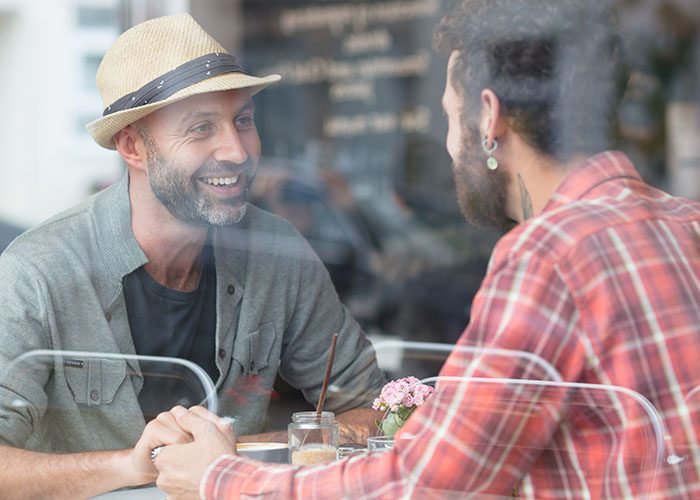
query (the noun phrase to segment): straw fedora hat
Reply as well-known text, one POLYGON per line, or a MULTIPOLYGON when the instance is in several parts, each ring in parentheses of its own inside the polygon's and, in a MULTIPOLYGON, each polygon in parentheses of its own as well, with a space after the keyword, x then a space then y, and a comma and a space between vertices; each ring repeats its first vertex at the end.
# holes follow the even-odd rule
POLYGON ((99 145, 108 149, 116 149, 112 137, 121 129, 160 108, 193 95, 216 91, 249 88, 252 95, 280 79, 280 75, 272 75, 260 78, 246 74, 235 59, 217 42, 188 14, 178 14, 145 21, 124 32, 107 51, 96 73, 96 85, 104 105, 103 116, 86 125, 86 129, 99 145))

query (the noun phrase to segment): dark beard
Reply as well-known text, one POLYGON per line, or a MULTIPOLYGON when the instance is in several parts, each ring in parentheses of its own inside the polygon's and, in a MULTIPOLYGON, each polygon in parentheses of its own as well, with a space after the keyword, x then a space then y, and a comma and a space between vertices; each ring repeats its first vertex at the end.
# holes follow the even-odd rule
MULTIPOLYGON (((232 225, 241 221, 245 215, 247 207, 246 201, 249 189, 253 179, 252 170, 248 164, 244 170, 246 186, 242 196, 226 200, 223 205, 214 205, 198 188, 195 181, 188 177, 181 175, 179 170, 161 154, 155 142, 149 137, 145 136, 144 141, 147 151, 149 179, 150 187, 154 194, 167 210, 174 216, 185 223, 195 226, 219 226, 232 225)), ((205 172, 216 172, 224 176, 224 172, 240 171, 240 165, 234 165, 220 162, 214 165, 204 164, 199 168, 196 177, 205 172)))
POLYGON ((470 224, 483 228, 489 227, 504 230, 510 229, 517 223, 507 216, 507 193, 510 180, 505 171, 501 168, 491 171, 486 166, 487 155, 482 151, 480 135, 477 129, 469 127, 469 136, 457 160, 453 165, 453 175, 456 188, 457 198, 461 213, 470 224))

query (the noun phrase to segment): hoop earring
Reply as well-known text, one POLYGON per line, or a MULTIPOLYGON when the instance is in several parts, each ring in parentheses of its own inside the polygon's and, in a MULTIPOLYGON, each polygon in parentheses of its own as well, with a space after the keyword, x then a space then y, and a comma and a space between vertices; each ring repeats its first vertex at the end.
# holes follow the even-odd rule
POLYGON ((488 156, 486 164, 488 169, 493 171, 497 169, 499 165, 498 160, 492 154, 497 150, 498 146, 497 140, 493 139, 491 147, 488 146, 488 137, 485 136, 482 142, 482 148, 485 154, 489 155, 488 156))

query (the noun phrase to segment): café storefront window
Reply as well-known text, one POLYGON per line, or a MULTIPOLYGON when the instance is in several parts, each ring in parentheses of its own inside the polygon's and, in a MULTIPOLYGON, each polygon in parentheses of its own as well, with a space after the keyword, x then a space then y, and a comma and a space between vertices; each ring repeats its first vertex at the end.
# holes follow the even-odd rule
POLYGON ((273 92, 258 95, 256 114, 267 160, 263 160, 258 177, 284 174, 287 178, 276 181, 280 193, 264 192, 263 204, 278 195, 280 208, 298 212, 305 203, 309 212, 308 229, 299 225, 330 270, 342 299, 370 333, 398 336, 406 339, 454 342, 468 320, 471 300, 479 285, 497 233, 465 226, 455 199, 450 162, 443 143, 447 127, 440 104, 446 60, 432 51, 433 29, 444 8, 440 0, 382 2, 241 2, 243 24, 242 55, 245 65, 258 74, 279 73, 283 78, 273 92), (346 234, 323 234, 331 213, 346 220, 346 234))
MULTIPOLYGON (((695 346, 668 344, 697 334, 697 326, 689 322, 699 305, 697 249, 673 245, 700 239, 700 221, 692 220, 679 235, 658 230, 652 247, 668 251, 656 261, 641 251, 571 291, 526 272, 506 274, 513 287, 479 292, 498 244, 510 229, 484 229, 465 222, 447 138, 454 107, 445 90, 449 53, 435 49, 435 29, 452 0, 159 0, 106 1, 53 3, 49 14, 0 5, 0 63, 25 69, 20 49, 29 38, 51 50, 46 62, 76 71, 54 72, 55 85, 39 86, 37 74, 23 81, 15 72, 0 83, 0 106, 10 118, 0 125, 0 149, 7 153, 0 172, 0 252, 24 229, 38 227, 1 257, 0 297, 7 300, 0 338, 10 354, 0 354, 0 445, 57 454, 130 448, 160 413, 178 405, 203 407, 244 438, 250 435, 249 456, 273 463, 294 463, 289 452, 308 456, 301 464, 370 460, 365 479, 382 470, 381 464, 406 449, 427 460, 445 450, 454 467, 442 485, 411 484, 413 497, 460 498, 488 474, 474 474, 466 485, 464 460, 511 448, 510 437, 523 438, 516 465, 491 468, 491 474, 511 473, 517 478, 504 486, 505 496, 534 496, 536 482, 584 478, 573 496, 642 497, 671 476, 700 492, 700 457, 697 444, 699 373, 687 363, 695 346), (186 290, 169 288, 149 273, 146 245, 139 246, 130 217, 142 208, 126 186, 151 186, 175 179, 155 170, 140 170, 142 184, 124 175, 128 167, 114 151, 102 151, 83 130, 86 122, 110 115, 90 82, 117 34, 150 18, 187 11, 253 75, 279 74, 283 79, 254 96, 254 121, 263 151, 247 195, 252 207, 233 223, 209 224, 236 237, 206 238, 186 290), (599 337, 606 340, 628 328, 636 337, 599 353, 578 323, 581 310, 594 323, 610 311, 591 292, 582 303, 572 300, 627 272, 608 295, 623 304, 599 337), (36 243, 37 256, 26 242, 46 228, 40 221, 87 199, 88 224, 101 215, 113 225, 78 231, 68 223, 36 243), (459 340, 477 310, 495 338, 500 334, 518 348, 474 345, 459 340), (172 323, 164 309, 195 296, 198 324, 172 323), (373 407, 383 413, 359 432, 342 419, 345 411, 373 407), (665 277, 656 269, 687 253, 673 285, 644 287, 665 277), (528 467, 558 456, 570 461, 556 473, 530 476, 528 467), (128 201, 93 215, 91 202, 105 199, 105 185, 128 201), (654 300, 634 302, 641 289, 664 305, 670 296, 679 300, 654 324, 654 300), (161 332, 187 330, 191 359, 178 354, 178 334, 162 340, 161 332), (540 350, 546 339, 585 336, 579 345, 540 350), (216 295, 189 295, 200 283, 215 284, 216 295), (81 245, 84 238, 101 251, 98 266, 81 245), (140 264, 125 276, 112 277, 112 267, 140 264), (487 317, 485 303, 492 300, 509 305, 487 317), (538 296, 517 293, 520 285, 541 291, 538 296), (605 444, 589 454, 586 439, 605 444), (71 58, 58 59, 74 45, 81 47, 71 58), (396 386, 411 396, 396 402, 396 386), (247 231, 249 219, 268 223, 247 231), (474 442, 458 439, 472 429, 474 442), (154 322, 148 314, 164 303, 154 322), (631 352, 621 363, 600 367, 631 352), (331 382, 332 368, 345 370, 331 382), (659 373, 669 384, 657 389, 659 373), (73 25, 80 35, 67 37, 73 25)), ((618 103, 607 109, 609 94, 568 96, 592 104, 590 123, 575 123, 629 157, 645 182, 675 196, 700 201, 700 11, 695 0, 611 0, 620 39, 582 17, 575 34, 594 32, 606 43, 619 42, 619 64, 610 70, 627 81, 618 103), (616 117, 610 131, 597 120, 603 115, 616 117)), ((517 61, 493 72, 523 78, 507 99, 571 80, 612 60, 579 59, 553 48, 553 39, 515 40, 487 40, 527 56, 544 49, 544 77, 517 61)), ((185 146, 171 157, 153 149, 154 139, 144 121, 135 127, 154 166, 209 171, 195 181, 199 189, 220 193, 247 176, 203 159, 193 168, 185 146)), ((504 154, 508 145, 477 136, 476 152, 504 154)), ((574 266, 582 275, 605 259, 592 251, 574 266)), ((150 62, 167 53, 176 40, 148 44, 150 62)), ((146 466, 166 458, 168 443, 148 448, 146 466)), ((533 216, 521 177, 519 206, 524 220, 533 216)), ((522 116, 548 115, 553 100, 524 109, 522 116)), ((406 473, 386 484, 400 489, 414 477, 406 473)), ((128 74, 141 60, 123 57, 121 71, 128 74)), ((241 136, 256 129, 234 117, 241 136)), ((138 235, 163 236, 157 223, 138 235)), ((620 255, 636 241, 615 241, 620 255)), ((612 204, 630 196, 624 189, 608 200, 612 204)), ((505 167, 479 160, 484 172, 505 167)), ((517 11, 528 27, 540 21, 517 11)), ((177 230, 200 225, 178 219, 177 230)), ((576 127, 559 122, 562 137, 576 127)), ((152 483, 144 493, 163 496, 152 483)), ((546 232, 542 247, 557 238, 546 232)), ((234 64, 224 54, 217 63, 234 64)), ((549 276, 565 276, 559 266, 549 276)))
MULTIPOLYGON (((471 301, 480 283, 492 248, 500 233, 465 225, 455 199, 450 160, 445 151, 446 122, 440 105, 446 59, 432 50, 433 29, 450 2, 437 0, 421 1, 241 1, 237 4, 242 34, 229 40, 239 46, 243 64, 256 74, 279 73, 284 79, 270 92, 258 95, 256 115, 265 157, 258 176, 275 176, 274 188, 255 194, 261 205, 289 217, 309 240, 329 268, 343 301, 370 332, 412 339, 454 342, 468 320, 471 301)), ((614 144, 630 156, 646 181, 679 196, 700 200, 700 96, 697 89, 700 78, 699 18, 692 1, 675 0, 621 1, 614 2, 619 18, 629 84, 617 112, 619 121, 614 144)), ((193 11, 227 37, 223 22, 214 20, 215 12, 193 4, 193 11)))

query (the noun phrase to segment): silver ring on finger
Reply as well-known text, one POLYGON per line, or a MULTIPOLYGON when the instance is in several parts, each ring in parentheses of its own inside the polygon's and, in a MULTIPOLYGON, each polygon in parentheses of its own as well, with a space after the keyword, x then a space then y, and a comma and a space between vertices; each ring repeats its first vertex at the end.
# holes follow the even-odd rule
POLYGON ((150 457, 151 461, 155 464, 156 459, 158 455, 163 447, 164 446, 158 446, 154 448, 153 448, 150 453, 150 457))

